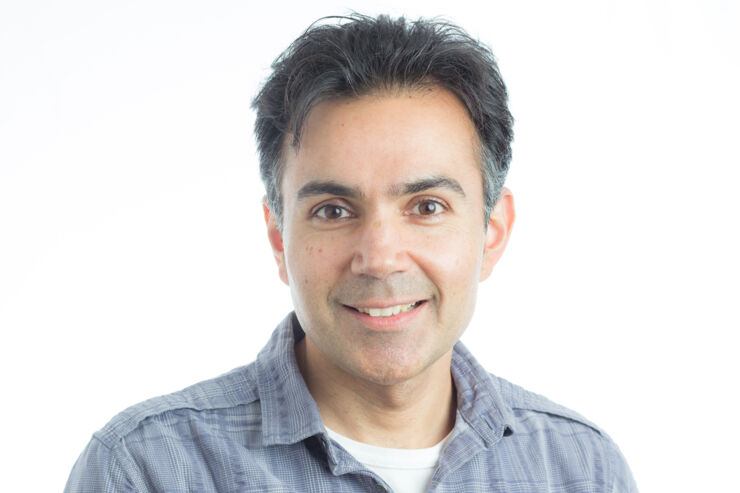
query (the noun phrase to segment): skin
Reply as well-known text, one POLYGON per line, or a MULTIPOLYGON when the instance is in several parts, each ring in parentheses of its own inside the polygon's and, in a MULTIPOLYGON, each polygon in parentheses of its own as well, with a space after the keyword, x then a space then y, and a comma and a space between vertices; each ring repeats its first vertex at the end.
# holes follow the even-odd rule
POLYGON ((307 337, 295 347, 299 367, 327 427, 358 441, 393 448, 426 448, 439 442, 454 426, 456 403, 450 368, 452 348, 472 318, 478 283, 488 277, 505 248, 514 220, 513 196, 505 188, 486 225, 481 219, 483 199, 476 133, 464 107, 454 95, 438 86, 419 90, 403 90, 319 103, 307 118, 299 147, 285 146, 285 170, 282 183, 284 210, 282 232, 268 207, 264 206, 269 239, 281 278, 290 288, 296 313, 307 337), (417 303, 411 311, 386 318, 371 317, 356 310, 417 303))

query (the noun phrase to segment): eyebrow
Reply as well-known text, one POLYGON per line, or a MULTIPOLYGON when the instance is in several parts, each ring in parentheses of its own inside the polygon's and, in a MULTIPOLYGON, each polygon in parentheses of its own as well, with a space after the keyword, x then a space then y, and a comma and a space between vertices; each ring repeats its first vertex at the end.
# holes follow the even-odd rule
POLYGON ((321 181, 314 180, 307 183, 299 189, 297 196, 298 200, 301 200, 312 196, 328 194, 329 195, 343 196, 356 199, 362 198, 364 195, 358 188, 346 186, 331 180, 321 181))
POLYGON ((437 175, 397 185, 392 186, 389 193, 394 196, 398 196, 409 195, 422 192, 431 189, 438 188, 442 188, 450 190, 464 197, 466 196, 462 187, 457 180, 441 175, 437 175))
MULTIPOLYGON (((400 184, 391 186, 388 193, 392 196, 397 197, 419 193, 428 190, 436 188, 444 188, 452 191, 464 197, 466 196, 462 187, 457 180, 441 175, 436 175, 400 184)), ((319 181, 321 180, 311 180, 299 189, 297 196, 298 200, 320 195, 331 195, 347 197, 355 199, 360 199, 364 198, 364 194, 359 188, 347 186, 331 180, 319 181)))

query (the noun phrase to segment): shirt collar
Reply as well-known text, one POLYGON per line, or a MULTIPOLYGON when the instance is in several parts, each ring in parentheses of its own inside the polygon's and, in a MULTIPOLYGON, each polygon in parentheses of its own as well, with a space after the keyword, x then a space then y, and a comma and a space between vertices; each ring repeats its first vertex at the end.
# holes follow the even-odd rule
POLYGON ((308 390, 299 370, 295 356, 294 346, 304 335, 294 312, 291 312, 276 328, 267 344, 257 356, 256 363, 258 380, 257 385, 260 399, 264 445, 285 444, 295 443, 313 435, 324 433, 324 428, 318 408, 308 390))
POLYGON ((511 433, 514 420, 514 414, 511 408, 504 400, 496 384, 497 380, 483 368, 462 343, 458 341, 453 348, 451 370, 457 393, 457 400, 458 414, 483 440, 487 447, 496 442, 502 437, 511 433))
MULTIPOLYGON (((305 336, 295 315, 292 311, 276 328, 267 344, 259 354, 256 361, 257 383, 261 407, 263 438, 265 445, 296 443, 311 436, 326 433, 317 405, 309 392, 299 370, 295 356, 294 345, 305 336)), ((462 343, 458 341, 453 350, 451 370, 457 393, 458 414, 481 438, 487 447, 499 440, 513 423, 513 413, 510 406, 506 405, 492 378, 465 347, 462 343)))

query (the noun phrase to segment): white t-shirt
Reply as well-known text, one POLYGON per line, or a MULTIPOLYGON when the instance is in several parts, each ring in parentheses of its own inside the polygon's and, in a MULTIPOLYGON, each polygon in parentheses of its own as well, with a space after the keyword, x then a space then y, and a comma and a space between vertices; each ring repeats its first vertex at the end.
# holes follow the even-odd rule
POLYGON ((330 438, 337 442, 362 464, 372 471, 376 473, 392 488, 395 493, 422 493, 427 490, 441 454, 442 450, 450 435, 432 447, 421 449, 397 449, 374 446, 352 440, 327 428, 330 438))

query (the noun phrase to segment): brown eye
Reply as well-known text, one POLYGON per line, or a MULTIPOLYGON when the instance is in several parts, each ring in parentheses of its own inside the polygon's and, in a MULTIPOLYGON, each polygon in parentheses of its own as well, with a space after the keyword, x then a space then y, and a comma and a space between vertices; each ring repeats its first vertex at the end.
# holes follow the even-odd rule
POLYGON ((423 216, 432 216, 437 215, 444 211, 444 206, 438 202, 433 200, 422 200, 415 205, 414 209, 414 213, 423 216))
POLYGON ((341 219, 349 216, 349 212, 342 207, 332 204, 328 204, 323 206, 316 211, 315 215, 323 219, 332 220, 341 219))

